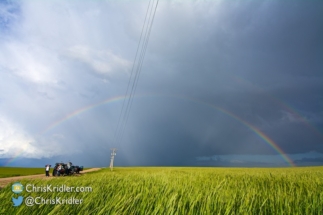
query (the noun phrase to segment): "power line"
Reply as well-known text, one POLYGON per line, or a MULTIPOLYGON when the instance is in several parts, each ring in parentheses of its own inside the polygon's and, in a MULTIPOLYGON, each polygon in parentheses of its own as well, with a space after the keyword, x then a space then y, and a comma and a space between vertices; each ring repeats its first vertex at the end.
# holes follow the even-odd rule
MULTIPOLYGON (((147 49, 150 36, 150 34, 152 27, 155 15, 157 9, 158 3, 159 0, 157 0, 157 1, 154 12, 149 28, 144 46, 142 52, 140 64, 139 66, 138 64, 137 75, 138 73, 137 78, 134 83, 133 86, 133 92, 135 93, 138 83, 139 78, 141 71, 144 59, 145 54, 147 49)), ((129 116, 130 110, 133 102, 133 98, 134 94, 133 95, 129 100, 130 104, 129 107, 129 111, 127 112, 126 121, 127 123, 129 116)), ((125 122, 124 129, 125 131, 126 125, 126 124, 125 122)))
POLYGON ((120 143, 122 140, 127 123, 134 96, 137 86, 143 63, 145 54, 147 49, 150 35, 159 0, 157 0, 155 7, 154 7, 154 0, 150 0, 148 6, 141 34, 136 53, 135 58, 132 69, 127 88, 126 93, 125 99, 124 99, 116 130, 115 137, 116 144, 120 143), (128 93, 134 70, 135 72, 134 78, 133 80, 131 90, 129 94, 128 93), (138 62, 136 68, 136 62, 138 53, 141 48, 138 62), (126 107, 124 106, 126 102, 126 107), (143 35, 144 32, 144 37, 143 35), (126 101, 127 99, 127 104, 126 101))
POLYGON ((142 38, 142 37, 144 30, 145 25, 147 18, 148 13, 151 1, 152 0, 150 0, 148 5, 144 21, 143 27, 141 32, 139 41, 136 52, 134 62, 132 67, 130 76, 127 87, 126 92, 126 96, 123 101, 122 106, 119 117, 118 121, 117 126, 114 137, 115 141, 117 142, 118 131, 119 132, 120 132, 119 127, 122 115, 123 115, 124 111, 123 112, 124 108, 125 102, 128 94, 129 88, 132 78, 134 71, 135 66, 137 58, 138 52, 139 51, 142 38))

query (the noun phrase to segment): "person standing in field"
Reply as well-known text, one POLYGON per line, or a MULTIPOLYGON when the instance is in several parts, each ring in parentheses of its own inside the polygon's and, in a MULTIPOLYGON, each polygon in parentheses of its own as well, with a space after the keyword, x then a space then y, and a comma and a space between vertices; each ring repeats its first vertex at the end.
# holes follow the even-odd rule
POLYGON ((60 172, 62 168, 61 164, 60 163, 57 169, 57 176, 60 176, 60 172))
POLYGON ((46 177, 49 177, 49 173, 50 167, 49 165, 46 165, 45 168, 46 173, 46 177))

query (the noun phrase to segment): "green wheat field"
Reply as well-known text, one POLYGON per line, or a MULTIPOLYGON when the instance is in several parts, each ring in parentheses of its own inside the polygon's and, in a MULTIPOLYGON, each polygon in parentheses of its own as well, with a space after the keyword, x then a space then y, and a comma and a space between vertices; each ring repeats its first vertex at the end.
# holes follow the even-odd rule
MULTIPOLYGON (((19 176, 33 175, 40 174, 45 174, 45 168, 30 168, 12 167, 0 167, 0 178, 12 177, 19 176)), ((90 169, 88 168, 84 168, 84 170, 90 169)), ((51 174, 52 172, 52 167, 50 173, 51 174)))
POLYGON ((31 175, 40 174, 44 174, 44 168, 28 168, 10 167, 0 167, 0 178, 10 177, 19 176, 31 175))
POLYGON ((29 193, 25 190, 20 194, 14 194, 11 189, 11 184, 3 188, 0 192, 0 214, 103 214, 183 214, 257 214, 297 214, 301 215, 308 214, 323 214, 323 167, 270 168, 220 168, 140 167, 124 168, 118 167, 112 172, 108 169, 103 169, 99 171, 85 174, 81 176, 64 177, 47 179, 24 179, 19 182, 24 185, 31 184, 38 186, 44 186, 48 184, 59 187, 63 185, 72 187, 81 186, 92 188, 92 192, 69 193, 65 192, 39 192, 29 193), (25 199, 29 196, 47 199, 54 199, 58 197, 62 199, 76 198, 84 200, 81 205, 57 205, 51 204, 28 206, 23 203, 15 208, 10 198, 22 195, 25 199))

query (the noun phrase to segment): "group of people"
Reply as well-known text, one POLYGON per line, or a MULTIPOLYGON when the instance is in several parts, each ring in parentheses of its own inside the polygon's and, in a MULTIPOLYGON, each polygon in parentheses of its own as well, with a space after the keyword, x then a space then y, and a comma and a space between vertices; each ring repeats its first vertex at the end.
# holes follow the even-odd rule
MULTIPOLYGON (((53 176, 60 176, 60 174, 68 175, 71 173, 69 172, 74 173, 75 170, 77 174, 78 172, 79 174, 80 168, 77 166, 76 170, 75 168, 72 168, 72 163, 70 162, 66 163, 68 164, 60 163, 56 163, 55 168, 54 166, 53 176)), ((49 173, 51 165, 47 164, 46 166, 45 164, 45 171, 46 177, 48 177, 50 176, 49 173)), ((80 170, 83 170, 83 166, 82 169, 80 170)))
MULTIPOLYGON (((47 165, 49 164, 45 165, 45 173, 46 177, 49 177, 50 176, 49 173, 51 165, 47 165)), ((58 165, 57 170, 57 174, 59 177, 60 174, 60 170, 63 168, 61 164, 59 165, 58 165)))

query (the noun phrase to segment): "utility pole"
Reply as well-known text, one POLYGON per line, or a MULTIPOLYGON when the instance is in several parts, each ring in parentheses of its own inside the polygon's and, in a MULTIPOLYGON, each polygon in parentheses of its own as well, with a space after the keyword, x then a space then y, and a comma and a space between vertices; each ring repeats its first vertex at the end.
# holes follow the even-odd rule
POLYGON ((111 155, 110 168, 112 172, 113 170, 114 157, 116 154, 116 150, 118 149, 114 148, 111 148, 112 152, 111 151, 111 155))

